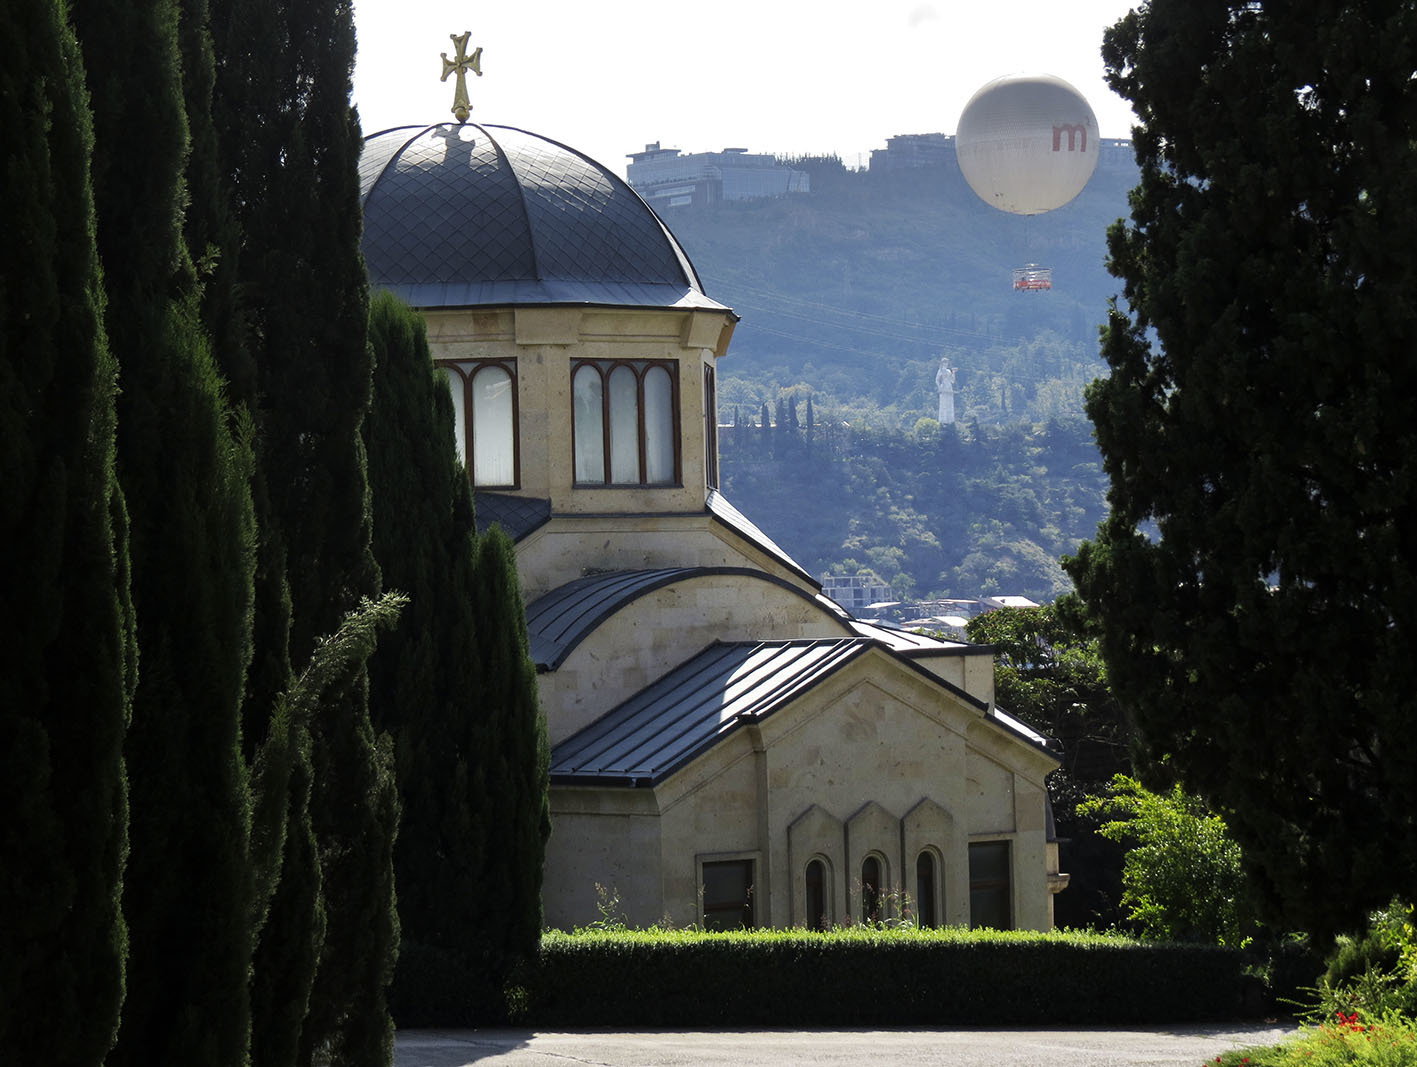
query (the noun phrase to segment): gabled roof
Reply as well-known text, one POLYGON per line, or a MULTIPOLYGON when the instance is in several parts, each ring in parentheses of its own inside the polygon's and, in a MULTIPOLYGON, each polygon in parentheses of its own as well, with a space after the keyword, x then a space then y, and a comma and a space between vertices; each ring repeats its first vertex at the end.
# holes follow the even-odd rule
POLYGON ((556 670, 573 649, 609 617, 636 599, 666 585, 697 578, 720 576, 734 576, 772 583, 810 601, 810 595, 791 583, 759 570, 728 567, 681 567, 607 572, 574 580, 544 594, 527 607, 527 622, 530 654, 539 671, 556 670))
POLYGON ((932 675, 871 639, 849 637, 758 642, 717 642, 555 747, 551 757, 551 779, 555 785, 654 786, 743 726, 766 719, 869 650, 877 649, 984 714, 987 720, 1034 747, 1048 752, 1047 739, 960 689, 932 675))
POLYGON ((878 640, 894 651, 907 656, 934 653, 979 654, 993 655, 990 646, 974 645, 964 642, 949 641, 883 624, 853 619, 850 624, 853 630, 861 636, 878 640))

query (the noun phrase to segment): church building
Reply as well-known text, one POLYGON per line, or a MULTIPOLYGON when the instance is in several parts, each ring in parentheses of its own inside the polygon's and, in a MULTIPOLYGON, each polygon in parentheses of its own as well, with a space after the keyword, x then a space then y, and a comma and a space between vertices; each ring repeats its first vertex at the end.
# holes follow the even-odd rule
POLYGON ((513 127, 455 123, 386 130, 367 137, 361 164, 365 256, 372 287, 389 289, 421 312, 457 413, 457 442, 474 485, 479 526, 498 523, 513 537, 550 742, 552 830, 545 864, 544 911, 547 926, 566 928, 598 919, 598 886, 616 895, 630 923, 816 927, 908 912, 921 923, 1047 929, 1052 923, 1052 894, 1063 888, 1043 779, 1059 763, 1047 740, 994 705, 991 649, 933 639, 860 621, 823 594, 819 583, 719 491, 715 388, 738 316, 707 295, 683 247, 625 180, 570 147, 513 127))

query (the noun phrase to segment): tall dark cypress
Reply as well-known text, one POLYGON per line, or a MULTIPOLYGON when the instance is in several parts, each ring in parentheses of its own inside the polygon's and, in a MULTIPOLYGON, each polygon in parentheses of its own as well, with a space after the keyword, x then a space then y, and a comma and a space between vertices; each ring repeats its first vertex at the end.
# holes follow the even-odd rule
POLYGON ((374 400, 365 428, 374 511, 374 546, 387 585, 412 597, 398 630, 386 639, 370 663, 371 709, 378 725, 395 736, 402 819, 396 855, 404 951, 415 968, 449 976, 445 1001, 430 1004, 424 983, 398 1000, 401 1024, 448 1025, 493 1021, 503 1013, 502 981, 517 959, 534 949, 540 925, 539 893, 543 838, 524 830, 541 826, 546 813, 544 752, 526 734, 538 728, 535 680, 524 655, 506 652, 504 678, 488 678, 484 649, 512 642, 524 622, 513 574, 501 583, 486 580, 488 568, 514 565, 510 558, 483 558, 475 532, 470 482, 455 453, 451 396, 433 368, 422 318, 385 292, 373 298, 370 336, 376 356, 374 400), (518 869, 510 879, 499 869, 502 862, 518 869))
MULTIPOLYGON (((259 455, 257 501, 262 527, 257 599, 257 658, 251 696, 274 697, 289 674, 283 665, 309 662, 320 637, 337 629, 345 615, 379 590, 379 576, 370 547, 370 525, 360 426, 368 408, 371 370, 367 342, 367 288, 360 256, 357 163, 362 141, 349 98, 354 49, 352 13, 348 0, 247 0, 226 5, 215 20, 217 130, 230 159, 235 212, 240 225, 239 272, 259 455)), ((328 691, 311 716, 310 808, 320 870, 290 868, 302 854, 288 851, 280 889, 266 921, 256 972, 257 1002, 286 1007, 309 998, 298 1061, 326 1053, 340 1063, 383 1063, 391 1056, 392 1031, 383 997, 397 948, 391 869, 397 806, 392 774, 371 730, 367 704, 367 677, 359 671, 328 691), (262 954, 311 937, 319 916, 308 907, 315 878, 321 885, 326 931, 313 986, 272 997, 262 983, 287 983, 287 972, 262 963, 262 954), (305 888, 294 911, 285 908, 297 876, 305 888)), ((288 1029, 274 1045, 289 1047, 288 1029)))
POLYGON ((0 250, 0 544, 0 779, 0 1013, 0 1063, 101 1064, 115 1037, 123 991, 125 931, 119 904, 127 815, 122 749, 133 663, 123 508, 114 473, 115 367, 105 341, 89 172, 92 136, 82 68, 62 1, 12 0, 0 7, 0 129, 6 130, 6 163, 0 170, 0 200, 7 214, 0 250))
POLYGON ((107 296, 107 330, 123 383, 118 405, 118 471, 131 517, 133 595, 143 662, 125 749, 131 790, 131 844, 122 902, 131 932, 127 995, 112 1063, 244 1064, 249 1030, 247 978, 251 955, 249 800, 240 740, 240 704, 250 652, 253 521, 249 489, 250 453, 231 433, 223 389, 199 315, 199 290, 181 232, 187 140, 174 0, 78 0, 74 9, 94 105, 97 230, 107 296), (143 151, 133 151, 133 130, 143 130, 143 151))
POLYGON ((515 962, 534 950, 539 940, 544 847, 551 830, 548 791, 549 745, 537 694, 535 668, 529 655, 526 622, 512 540, 496 525, 479 538, 476 581, 482 671, 485 681, 483 708, 485 797, 489 800, 484 816, 489 837, 482 886, 491 893, 499 918, 486 924, 483 950, 484 970, 499 981, 515 962))

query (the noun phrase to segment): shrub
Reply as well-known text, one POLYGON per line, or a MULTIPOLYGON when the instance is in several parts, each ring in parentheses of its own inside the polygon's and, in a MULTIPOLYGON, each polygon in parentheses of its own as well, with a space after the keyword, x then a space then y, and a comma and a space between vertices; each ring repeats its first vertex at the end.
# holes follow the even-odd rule
POLYGON ((1318 987, 1319 1011, 1326 1016, 1342 1013, 1360 1013, 1369 1018, 1377 1018, 1389 1012, 1398 1012, 1410 1018, 1417 1017, 1417 917, 1412 906, 1395 900, 1388 908, 1372 913, 1366 932, 1359 938, 1341 937, 1318 987))
POLYGON ((669 1027, 988 1024, 1035 1025, 1064 1022, 1110 1024, 1231 1018, 1240 1014, 1243 962, 1240 952, 1211 946, 1143 943, 1113 935, 910 929, 889 930, 861 927, 822 934, 799 930, 708 933, 689 931, 589 931, 544 933, 538 958, 516 975, 509 1000, 519 1005, 513 1021, 524 1025, 669 1027))
POLYGON ((1373 1021, 1368 1021, 1356 1014, 1342 1013, 1330 1016, 1324 1022, 1303 1027, 1297 1036, 1276 1047, 1235 1051, 1218 1057, 1204 1067, 1346 1067, 1351 1064, 1366 1067, 1412 1067, 1417 1064, 1417 1022, 1390 1012, 1373 1021))

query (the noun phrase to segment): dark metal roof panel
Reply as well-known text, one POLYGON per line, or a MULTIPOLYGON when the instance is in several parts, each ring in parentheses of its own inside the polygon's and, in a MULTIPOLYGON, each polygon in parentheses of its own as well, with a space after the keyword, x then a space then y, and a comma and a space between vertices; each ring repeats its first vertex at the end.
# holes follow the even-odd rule
POLYGON ((402 127, 369 136, 359 165, 364 221, 363 250, 372 286, 391 290, 416 307, 564 304, 727 310, 705 296, 698 277, 681 246, 647 204, 623 180, 593 160, 561 144, 514 127, 447 123, 429 127, 402 127))
POLYGON ((573 649, 609 617, 634 600, 662 586, 691 579, 726 576, 769 582, 806 599, 811 597, 790 583, 759 570, 728 567, 679 567, 642 570, 607 572, 576 579, 544 594, 527 607, 527 617, 530 654, 539 671, 556 670, 573 649))
POLYGON ((551 513, 551 502, 547 499, 526 497, 483 491, 474 491, 474 498, 476 527, 479 533, 485 532, 494 524, 499 525, 516 542, 549 520, 551 513))
POLYGON ((811 583, 814 588, 820 589, 820 583, 748 518, 734 506, 717 489, 710 489, 707 495, 706 508, 710 514, 787 566, 798 575, 811 583))
POLYGON ((987 653, 987 649, 961 642, 948 641, 883 624, 852 619, 850 625, 855 632, 862 636, 878 640, 894 651, 904 654, 927 652, 939 652, 972 649, 987 653))
POLYGON ((693 574, 694 568, 663 568, 652 570, 611 572, 584 577, 565 584, 541 596, 526 609, 531 658, 540 670, 555 669, 575 646, 602 621, 625 604, 654 588, 693 574))
POLYGON ((562 782, 589 781, 658 782, 745 724, 766 718, 873 646, 873 642, 852 638, 843 639, 714 644, 556 747, 550 760, 553 779, 562 782))

